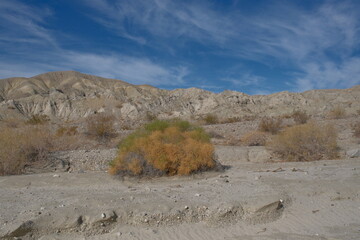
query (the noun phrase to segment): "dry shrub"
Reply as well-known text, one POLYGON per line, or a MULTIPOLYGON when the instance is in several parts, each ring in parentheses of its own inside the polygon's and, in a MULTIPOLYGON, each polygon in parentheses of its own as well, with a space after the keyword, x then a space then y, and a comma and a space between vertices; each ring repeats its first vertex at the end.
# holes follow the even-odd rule
POLYGON ((264 146, 266 143, 268 135, 264 132, 258 131, 251 131, 242 136, 240 140, 243 145, 250 146, 264 146))
POLYGON ((157 117, 154 113, 150 112, 146 112, 145 118, 147 122, 151 122, 157 120, 157 117))
POLYGON ((242 118, 240 117, 229 117, 229 118, 222 120, 221 123, 230 123, 241 122, 242 120, 242 118))
POLYGON ((353 136, 357 138, 360 138, 360 122, 358 122, 352 125, 353 132, 353 136))
POLYGON ((282 128, 282 119, 280 118, 274 118, 266 117, 261 120, 258 126, 258 130, 264 132, 268 132, 272 134, 275 134, 279 132, 282 128))
POLYGON ((328 112, 328 118, 333 119, 341 119, 345 117, 346 115, 345 109, 339 106, 335 107, 333 109, 328 112))
POLYGON ((26 122, 27 124, 34 125, 42 125, 50 121, 49 117, 46 115, 38 114, 34 114, 36 115, 32 115, 26 122))
POLYGON ((102 114, 97 114, 87 118, 86 123, 86 132, 88 136, 92 137, 101 142, 107 142, 113 138, 116 137, 116 131, 114 127, 115 119, 115 117, 111 115, 104 114, 100 113, 102 114))
POLYGON ((59 127, 56 131, 56 136, 60 137, 65 136, 73 136, 77 134, 78 134, 77 127, 78 126, 73 126, 69 127, 65 126, 63 126, 59 127))
POLYGON ((291 117, 292 117, 296 124, 304 124, 308 121, 310 117, 309 116, 305 111, 298 110, 293 112, 291 117))
POLYGON ((216 115, 212 114, 207 114, 203 119, 205 123, 206 124, 208 125, 215 124, 219 123, 218 117, 216 115))
POLYGON ((1 133, 0 138, 0 175, 21 174, 24 170, 25 167, 45 161, 50 150, 51 150, 52 144, 51 136, 48 128, 44 127, 31 127, 27 126, 22 128, 9 128, 5 127, 0 129, 1 133))
POLYGON ((282 159, 286 161, 311 161, 323 159, 332 159, 338 157, 337 134, 335 128, 331 125, 320 125, 314 122, 310 122, 305 124, 293 126, 286 129, 278 135, 274 136, 268 147, 282 159))
POLYGON ((109 173, 114 174, 137 176, 183 175, 187 175, 196 172, 215 168, 217 165, 214 156, 214 147, 210 142, 210 138, 202 128, 195 127, 184 121, 158 121, 148 124, 142 129, 136 131, 120 143, 118 156, 111 162, 109 173))

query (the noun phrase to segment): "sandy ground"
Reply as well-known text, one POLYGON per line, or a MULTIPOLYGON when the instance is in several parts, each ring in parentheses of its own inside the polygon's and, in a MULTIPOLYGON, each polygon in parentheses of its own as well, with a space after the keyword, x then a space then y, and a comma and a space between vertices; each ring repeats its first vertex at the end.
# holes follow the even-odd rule
POLYGON ((224 239, 228 240, 247 239, 360 239, 360 159, 333 160, 303 163, 255 163, 221 155, 224 149, 220 149, 220 159, 229 168, 223 172, 213 172, 187 177, 176 177, 147 180, 124 179, 120 180, 110 176, 105 171, 49 173, 17 176, 0 177, 0 239, 191 239, 224 239))

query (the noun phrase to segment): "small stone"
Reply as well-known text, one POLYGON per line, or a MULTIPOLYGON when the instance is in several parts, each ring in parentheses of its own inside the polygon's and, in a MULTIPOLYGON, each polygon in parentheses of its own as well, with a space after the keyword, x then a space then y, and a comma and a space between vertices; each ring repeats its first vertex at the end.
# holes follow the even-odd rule
POLYGON ((60 175, 56 174, 54 174, 53 177, 55 178, 56 177, 60 177, 60 175))
POLYGON ((186 210, 190 208, 187 206, 184 207, 186 210))
POLYGON ((202 195, 198 193, 195 194, 196 197, 200 197, 202 195))
POLYGON ((106 218, 106 214, 104 213, 102 213, 101 216, 102 218, 106 218))
POLYGON ((121 232, 117 232, 116 235, 117 236, 121 236, 123 234, 121 232))

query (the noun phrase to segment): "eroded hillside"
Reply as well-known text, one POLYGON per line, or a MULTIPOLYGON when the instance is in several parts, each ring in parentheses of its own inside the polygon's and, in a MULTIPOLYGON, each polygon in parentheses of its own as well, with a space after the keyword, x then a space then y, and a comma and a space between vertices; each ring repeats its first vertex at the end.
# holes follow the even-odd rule
POLYGON ((334 107, 340 107, 345 109, 347 114, 353 114, 360 110, 360 86, 342 90, 315 90, 299 93, 282 92, 269 95, 257 95, 251 96, 240 92, 230 91, 225 91, 218 94, 195 88, 170 90, 164 90, 146 85, 133 85, 119 80, 103 78, 71 71, 52 72, 39 75, 29 78, 9 78, 0 80, 0 118, 25 118, 37 114, 44 114, 55 120, 76 120, 98 112, 107 112, 124 119, 142 119, 149 115, 165 118, 181 117, 186 118, 197 118, 210 113, 224 119, 242 116, 267 116, 287 114, 297 109, 304 110, 312 115, 323 115, 334 107))

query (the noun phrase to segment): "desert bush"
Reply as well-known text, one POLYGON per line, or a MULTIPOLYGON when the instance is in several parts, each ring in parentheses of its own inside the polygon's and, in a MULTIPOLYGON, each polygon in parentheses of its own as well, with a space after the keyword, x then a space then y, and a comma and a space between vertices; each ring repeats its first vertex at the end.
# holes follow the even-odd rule
POLYGON ((0 175, 21 174, 24 170, 26 166, 39 163, 39 162, 46 161, 48 153, 51 149, 51 137, 49 133, 49 129, 42 127, 31 127, 27 126, 22 128, 9 128, 5 127, 1 129, 0 142, 0 175))
POLYGON ((97 114, 87 118, 86 123, 86 131, 87 135, 96 139, 101 142, 106 142, 115 137, 116 135, 116 131, 114 127, 115 119, 115 117, 111 115, 103 114, 97 114))
POLYGON ((59 127, 56 131, 56 136, 60 137, 65 136, 73 136, 77 134, 78 134, 77 127, 75 126, 68 127, 64 126, 59 127))
POLYGON ((267 118, 262 118, 258 126, 258 130, 264 132, 268 132, 272 134, 276 134, 277 133, 281 130, 282 126, 282 119, 280 118, 275 118, 265 117, 267 118))
POLYGON ((360 122, 358 122, 352 125, 353 135, 355 137, 360 138, 360 122))
POLYGON ((291 117, 292 117, 296 124, 304 124, 308 121, 310 117, 309 116, 305 111, 298 110, 293 112, 291 117))
POLYGON ((305 124, 292 126, 286 129, 278 135, 274 136, 268 146, 272 151, 282 159, 286 161, 310 161, 324 159, 332 159, 338 157, 337 134, 335 128, 331 125, 320 125, 314 122, 310 122, 305 124))
POLYGON ((250 146, 264 146, 266 143, 268 135, 264 132, 258 131, 251 131, 242 136, 240 140, 243 145, 250 146))
POLYGON ((206 124, 210 125, 213 124, 217 124, 219 121, 217 116, 213 114, 207 114, 203 119, 205 123, 206 124))
POLYGON ((145 118, 147 122, 151 122, 157 120, 157 116, 151 112, 146 112, 145 118))
POLYGON ((229 118, 222 120, 221 123, 230 123, 241 122, 242 120, 242 118, 240 117, 229 117, 229 118))
POLYGON ((9 118, 11 119, 4 119, 2 123, 3 123, 4 127, 13 128, 17 128, 23 125, 24 125, 24 121, 23 121, 19 119, 13 118, 9 118))
POLYGON ((49 117, 46 115, 38 114, 34 114, 36 115, 32 115, 26 122, 27 124, 34 125, 41 125, 46 123, 50 121, 49 117))
POLYGON ((346 115, 345 109, 339 106, 335 107, 328 112, 328 118, 333 119, 341 119, 345 117, 346 115))
POLYGON ((120 143, 118 156, 111 162, 109 172, 115 174, 137 176, 183 175, 187 175, 196 172, 214 168, 217 166, 214 157, 214 148, 210 141, 209 135, 201 128, 193 126, 185 121, 162 121, 158 120, 146 125, 141 129, 136 131, 130 135, 120 143))

